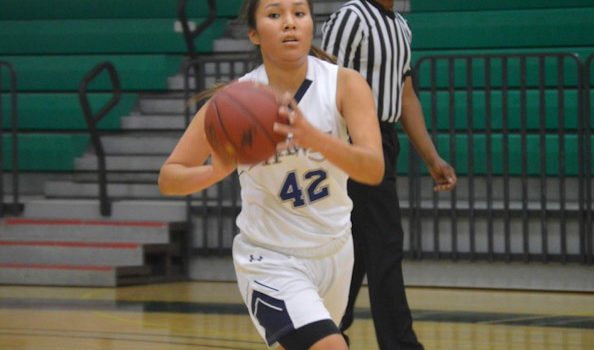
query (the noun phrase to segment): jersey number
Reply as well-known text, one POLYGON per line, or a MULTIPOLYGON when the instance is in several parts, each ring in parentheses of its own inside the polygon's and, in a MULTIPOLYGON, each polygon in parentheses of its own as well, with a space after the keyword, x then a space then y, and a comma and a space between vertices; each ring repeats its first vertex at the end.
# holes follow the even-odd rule
MULTIPOLYGON (((306 191, 307 193, 308 203, 312 203, 329 195, 328 186, 321 187, 321 183, 328 177, 324 170, 314 170, 305 173, 304 177, 305 181, 309 181, 306 191)), ((280 198, 284 201, 293 200, 293 207, 299 207, 306 204, 303 194, 303 189, 298 185, 297 176, 295 172, 290 172, 287 176, 280 192, 280 198)))

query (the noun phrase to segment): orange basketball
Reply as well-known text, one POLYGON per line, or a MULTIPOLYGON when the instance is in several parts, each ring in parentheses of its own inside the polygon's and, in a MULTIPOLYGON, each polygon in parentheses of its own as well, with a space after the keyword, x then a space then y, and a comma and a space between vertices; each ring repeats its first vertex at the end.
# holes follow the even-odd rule
POLYGON ((273 131, 274 122, 283 122, 278 113, 279 107, 275 93, 267 86, 253 82, 233 82, 219 90, 210 101, 205 117, 205 130, 208 141, 213 149, 217 152, 221 152, 235 158, 239 164, 256 164, 264 161, 275 154, 277 143, 284 141, 286 137, 273 131))

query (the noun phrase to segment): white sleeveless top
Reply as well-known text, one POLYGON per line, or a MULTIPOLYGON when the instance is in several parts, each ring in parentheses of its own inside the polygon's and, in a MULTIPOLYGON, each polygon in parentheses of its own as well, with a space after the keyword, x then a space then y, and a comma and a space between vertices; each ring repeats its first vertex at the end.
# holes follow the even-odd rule
MULTIPOLYGON (((350 218, 352 203, 347 193, 346 185, 348 177, 346 173, 326 160, 321 154, 305 149, 295 148, 278 154, 267 161, 253 166, 239 166, 238 170, 241 189, 242 208, 236 222, 242 235, 252 243, 288 254, 303 257, 320 257, 329 255, 340 249, 350 234, 351 223, 350 218)), ((305 80, 295 97, 303 114, 312 125, 321 130, 347 142, 346 123, 336 108, 336 98, 338 66, 310 56, 308 60, 308 68, 305 80)), ((268 79, 263 64, 239 79, 241 81, 255 81, 268 85, 268 79)))

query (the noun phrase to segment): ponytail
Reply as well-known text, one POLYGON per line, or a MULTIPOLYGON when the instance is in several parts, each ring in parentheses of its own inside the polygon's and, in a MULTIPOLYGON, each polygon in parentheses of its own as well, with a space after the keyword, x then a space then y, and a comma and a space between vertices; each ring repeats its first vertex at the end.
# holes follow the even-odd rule
POLYGON ((329 54, 320 48, 314 45, 312 45, 310 50, 310 54, 315 57, 328 62, 335 64, 337 63, 337 58, 334 56, 329 54))
POLYGON ((199 103, 206 99, 209 99, 215 95, 217 91, 221 89, 227 85, 231 83, 232 82, 218 82, 209 88, 201 91, 189 99, 186 103, 187 106, 194 104, 199 103))

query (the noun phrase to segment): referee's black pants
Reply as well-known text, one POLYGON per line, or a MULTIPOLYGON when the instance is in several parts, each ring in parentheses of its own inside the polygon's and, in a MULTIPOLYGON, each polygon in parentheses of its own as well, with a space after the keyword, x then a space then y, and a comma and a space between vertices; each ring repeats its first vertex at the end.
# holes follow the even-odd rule
POLYGON ((412 327, 412 317, 406 298, 402 272, 403 244, 403 233, 400 210, 396 188, 396 160, 399 150, 399 145, 394 124, 382 124, 381 128, 385 165, 385 174, 383 182, 377 186, 368 186, 349 180, 348 185, 348 193, 353 201, 352 226, 355 259, 347 309, 341 323, 342 332, 350 327, 353 321, 353 313, 354 305, 364 277, 367 274, 371 311, 375 327, 377 340, 381 350, 423 349, 412 327))

